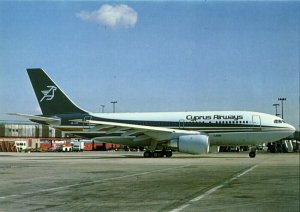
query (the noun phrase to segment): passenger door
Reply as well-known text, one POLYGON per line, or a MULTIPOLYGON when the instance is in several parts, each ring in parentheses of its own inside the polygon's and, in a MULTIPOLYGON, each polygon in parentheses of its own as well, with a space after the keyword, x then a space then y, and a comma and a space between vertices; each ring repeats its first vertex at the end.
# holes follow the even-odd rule
POLYGON ((185 120, 184 119, 180 119, 179 122, 179 128, 184 128, 185 124, 185 120))
POLYGON ((260 128, 261 128, 261 119, 259 115, 252 115, 252 123, 253 127, 260 128))

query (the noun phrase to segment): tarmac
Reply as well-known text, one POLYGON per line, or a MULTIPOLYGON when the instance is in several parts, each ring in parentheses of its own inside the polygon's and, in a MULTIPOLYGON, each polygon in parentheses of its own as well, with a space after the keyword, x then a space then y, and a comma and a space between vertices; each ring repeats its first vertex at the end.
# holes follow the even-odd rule
POLYGON ((0 153, 0 211, 152 211, 273 211, 299 211, 299 159, 300 153, 258 153, 256 158, 249 158, 247 152, 210 154, 202 156, 175 153, 172 158, 143 158, 143 152, 85 152, 75 153, 0 153))

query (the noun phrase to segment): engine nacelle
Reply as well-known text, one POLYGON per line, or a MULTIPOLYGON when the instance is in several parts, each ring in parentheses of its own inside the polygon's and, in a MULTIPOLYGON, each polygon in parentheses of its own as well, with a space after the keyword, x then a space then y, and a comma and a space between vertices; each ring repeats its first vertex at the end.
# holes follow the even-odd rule
POLYGON ((179 152, 187 153, 192 154, 205 154, 209 152, 209 137, 206 135, 181 135, 183 136, 179 136, 179 138, 170 142, 170 146, 173 147, 177 147, 179 152))

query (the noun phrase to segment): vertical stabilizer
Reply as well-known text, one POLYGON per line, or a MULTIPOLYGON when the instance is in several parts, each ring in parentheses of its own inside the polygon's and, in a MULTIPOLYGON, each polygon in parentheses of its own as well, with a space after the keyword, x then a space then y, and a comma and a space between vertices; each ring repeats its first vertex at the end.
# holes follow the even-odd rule
POLYGON ((38 68, 31 68, 27 70, 28 74, 38 101, 43 114, 44 115, 57 115, 61 114, 82 113, 88 113, 74 104, 64 93, 42 69, 38 68))

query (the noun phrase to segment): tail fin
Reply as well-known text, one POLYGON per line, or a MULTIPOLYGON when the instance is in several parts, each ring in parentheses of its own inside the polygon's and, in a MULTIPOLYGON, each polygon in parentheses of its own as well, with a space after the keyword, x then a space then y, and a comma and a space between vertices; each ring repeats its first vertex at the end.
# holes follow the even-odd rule
POLYGON ((33 69, 27 69, 28 74, 39 104, 42 111, 43 115, 56 115, 60 114, 81 113, 88 113, 74 104, 63 92, 43 70, 39 68, 35 68, 33 69))

